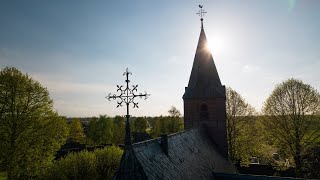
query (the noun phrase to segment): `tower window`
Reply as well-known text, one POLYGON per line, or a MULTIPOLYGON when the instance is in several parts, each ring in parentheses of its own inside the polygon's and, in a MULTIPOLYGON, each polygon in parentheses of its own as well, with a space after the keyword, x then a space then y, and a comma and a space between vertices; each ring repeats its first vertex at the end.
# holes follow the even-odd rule
POLYGON ((202 104, 200 107, 200 120, 207 120, 208 118, 208 108, 207 104, 202 104))

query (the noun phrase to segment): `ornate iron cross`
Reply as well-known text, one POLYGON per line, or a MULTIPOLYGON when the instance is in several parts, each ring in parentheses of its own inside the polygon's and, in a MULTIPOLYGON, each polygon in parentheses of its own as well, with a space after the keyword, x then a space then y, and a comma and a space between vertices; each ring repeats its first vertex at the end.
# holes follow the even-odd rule
POLYGON ((129 107, 130 103, 133 104, 133 108, 139 108, 138 106, 138 102, 135 102, 135 98, 137 97, 146 99, 151 95, 146 93, 148 92, 142 93, 137 93, 137 89, 138 85, 133 85, 131 89, 129 87, 129 81, 130 83, 129 76, 133 74, 128 69, 122 74, 126 76, 126 87, 117 85, 117 92, 121 93, 118 95, 109 93, 109 95, 105 97, 110 101, 111 99, 113 100, 117 100, 117 108, 122 107, 124 103, 125 104, 127 108, 126 122, 125 133, 125 147, 126 149, 130 149, 132 144, 131 139, 131 134, 129 120, 130 117, 129 112, 129 107))

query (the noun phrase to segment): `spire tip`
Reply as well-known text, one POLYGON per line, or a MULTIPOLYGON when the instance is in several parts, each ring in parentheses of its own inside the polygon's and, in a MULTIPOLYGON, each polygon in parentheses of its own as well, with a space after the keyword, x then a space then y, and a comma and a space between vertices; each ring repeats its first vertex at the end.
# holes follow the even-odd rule
POLYGON ((198 13, 195 14, 197 14, 201 17, 200 21, 201 19, 201 29, 203 29, 203 17, 205 13, 208 13, 206 12, 202 9, 203 7, 203 5, 199 5, 200 11, 199 9, 198 13))

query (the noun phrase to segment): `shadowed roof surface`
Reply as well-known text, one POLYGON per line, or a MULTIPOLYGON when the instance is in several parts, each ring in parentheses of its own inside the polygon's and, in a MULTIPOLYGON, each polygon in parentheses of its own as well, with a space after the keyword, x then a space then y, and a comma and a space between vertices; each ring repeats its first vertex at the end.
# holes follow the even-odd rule
POLYGON ((179 133, 173 134, 168 136, 168 154, 164 153, 161 147, 161 140, 160 138, 133 144, 134 153, 141 165, 148 179, 211 179, 216 172, 223 173, 238 173, 235 167, 221 156, 216 150, 215 146, 209 137, 203 129, 192 129, 179 133))

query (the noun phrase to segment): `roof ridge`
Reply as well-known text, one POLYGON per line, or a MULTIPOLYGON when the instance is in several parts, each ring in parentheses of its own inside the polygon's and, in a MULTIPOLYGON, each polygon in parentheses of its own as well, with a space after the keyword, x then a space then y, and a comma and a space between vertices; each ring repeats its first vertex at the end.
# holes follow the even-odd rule
MULTIPOLYGON (((139 147, 144 146, 155 143, 156 141, 159 145, 161 141, 161 137, 157 137, 157 138, 147 140, 139 142, 132 144, 133 147, 139 147)), ((198 128, 193 128, 185 130, 184 130, 174 133, 166 135, 169 137, 167 138, 171 138, 175 136, 180 135, 186 134, 196 130, 198 130, 198 128)))

